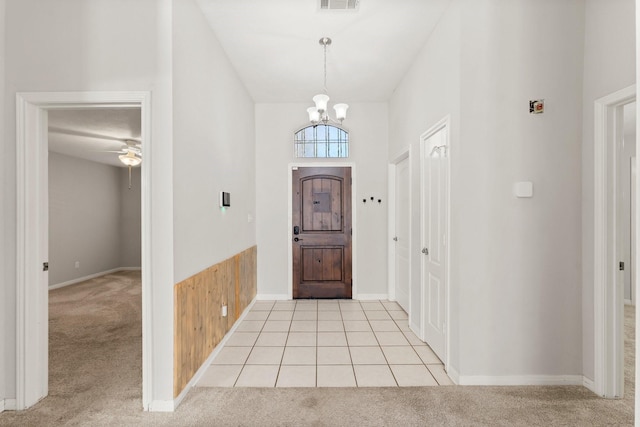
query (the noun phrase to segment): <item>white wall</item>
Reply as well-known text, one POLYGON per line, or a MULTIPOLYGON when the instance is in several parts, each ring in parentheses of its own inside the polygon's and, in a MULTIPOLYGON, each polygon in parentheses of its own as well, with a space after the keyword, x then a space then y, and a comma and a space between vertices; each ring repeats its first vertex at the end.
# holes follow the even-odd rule
MULTIPOLYGON (((411 296, 410 323, 417 332, 420 327, 421 285, 420 281, 421 269, 420 212, 420 136, 433 125, 448 115, 451 117, 451 155, 454 159, 461 150, 459 141, 460 129, 460 54, 461 48, 460 7, 459 2, 452 2, 445 14, 433 32, 401 83, 396 89, 390 101, 389 122, 389 161, 393 162, 402 153, 411 150, 411 183, 412 187, 411 206, 411 272, 410 276, 411 296)), ((459 211, 454 203, 451 215, 451 241, 452 260, 458 259, 456 252, 461 248, 454 243, 461 241, 457 218, 459 211)), ((458 349, 457 340, 458 318, 451 318, 452 349, 450 355, 453 367, 458 367, 458 349)), ((452 194, 460 193, 459 168, 458 163, 454 161, 451 165, 452 180, 451 185, 452 194)), ((451 297, 452 312, 457 309, 459 297, 457 293, 458 288, 453 285, 451 297)), ((452 268, 450 282, 459 283, 457 268, 452 268)))
POLYGON ((141 267, 141 235, 142 231, 141 214, 141 169, 137 167, 132 169, 131 174, 131 187, 129 190, 129 173, 127 168, 118 168, 120 181, 119 186, 120 190, 120 210, 119 214, 120 220, 120 267, 132 267, 137 268, 141 267))
POLYGON ((141 227, 140 168, 132 168, 132 188, 128 189, 128 169, 110 166, 64 155, 49 151, 49 285, 54 285, 121 267, 141 267, 141 227), (75 268, 75 261, 80 262, 80 268, 75 268))
POLYGON ((594 207, 594 101, 602 97, 635 83, 635 5, 633 0, 616 0, 610 1, 586 0, 585 5, 584 78, 583 99, 582 152, 582 294, 583 320, 583 373, 588 378, 593 379, 594 371, 594 273, 593 269, 594 257, 594 207))
POLYGON ((174 148, 174 232, 175 274, 174 279, 176 283, 255 244, 255 222, 248 222, 248 215, 255 215, 255 147, 253 102, 229 61, 199 8, 193 0, 175 0, 174 5, 173 68, 174 148), (231 207, 225 210, 219 209, 218 196, 220 191, 231 192, 231 207))
MULTIPOLYGON (((583 5, 581 1, 539 1, 455 0, 434 34, 443 41, 431 40, 391 101, 391 140, 402 134, 402 144, 417 144, 419 135, 444 114, 452 113, 451 186, 451 216, 452 367, 459 372, 462 382, 501 382, 505 376, 581 374, 580 241, 580 155, 583 28, 583 5), (534 198, 516 199, 511 189, 515 181, 533 181, 534 198), (536 117, 528 114, 528 100, 545 97, 548 111, 536 117), (433 77, 443 87, 419 82, 433 77), (539 28, 544 23, 543 32, 526 30, 539 28), (442 42, 451 50, 443 52, 442 42), (410 112, 418 107, 419 116, 410 112), (420 107, 420 102, 434 105, 420 107)), ((414 200, 419 200, 419 177, 413 171, 414 200)), ((414 210, 412 221, 413 235, 419 235, 419 217, 414 210)), ((419 273, 413 268, 412 289, 419 287, 419 273)))
POLYGON ((49 151, 49 286, 120 267, 120 223, 121 195, 120 176, 118 168, 56 153, 49 151), (80 263, 79 268, 75 268, 76 260, 80 263))
MULTIPOLYGON (((151 179, 152 221, 151 226, 153 298, 153 353, 154 366, 151 396, 155 400, 172 400, 173 340, 173 317, 164 315, 173 311, 172 173, 171 104, 170 80, 171 74, 171 10, 169 1, 141 0, 133 2, 126 0, 63 0, 55 2, 44 2, 37 0, 9 0, 6 4, 6 95, 3 99, 5 124, 2 135, 4 150, 1 169, 5 175, 3 201, 4 216, 2 245, 4 254, 2 311, 7 317, 3 347, 7 357, 4 372, 15 372, 15 334, 16 232, 15 96, 17 91, 114 91, 131 90, 152 92, 152 144, 148 151, 153 164, 151 179)), ((7 382, 6 397, 15 397, 14 379, 7 382)))
POLYGON ((460 253, 461 332, 460 375, 578 375, 582 373, 581 359, 580 254, 581 250, 580 205, 581 109, 584 5, 581 0, 553 1, 522 0, 506 2, 497 0, 469 1, 465 3, 463 16, 462 117, 460 169, 467 191, 461 193, 461 230, 466 237, 460 253), (515 181, 533 181, 535 196, 531 199, 516 199, 511 188, 515 181), (529 115, 529 99, 545 98, 547 107, 543 115, 529 115), (541 22, 545 31, 522 31, 540 28, 541 22))
POLYGON ((289 277, 288 256, 289 241, 288 208, 289 164, 293 162, 314 164, 350 162, 355 164, 354 182, 356 202, 353 208, 356 218, 353 224, 356 245, 354 255, 357 264, 354 270, 354 286, 359 296, 387 294, 387 160, 387 105, 383 103, 350 103, 348 116, 343 125, 350 133, 350 157, 346 159, 296 159, 293 155, 293 133, 307 123, 306 104, 257 104, 255 108, 256 114, 256 157, 258 269, 258 295, 284 296, 288 294, 289 277), (376 197, 376 203, 362 203, 362 198, 376 197), (377 203, 378 198, 382 198, 382 204, 377 203))
MULTIPOLYGON (((4 101, 5 97, 5 0, 0 0, 0 129, 4 129, 5 117, 5 105, 4 101)), ((6 373, 11 372, 8 368, 7 362, 11 357, 9 353, 12 349, 5 345, 3 345, 0 351, 0 400, 4 399, 7 395, 7 383, 8 379, 6 373)), ((11 324, 13 321, 3 304, 0 303, 0 308, 2 308, 2 315, 0 315, 0 343, 6 343, 8 339, 6 336, 8 329, 6 325, 11 324)), ((6 242, 5 233, 5 212, 7 209, 4 202, 0 206, 0 242, 6 242)), ((0 246, 0 272, 6 271, 7 248, 5 243, 0 246)), ((0 175, 0 200, 6 200, 6 173, 3 171, 0 175)), ((0 301, 6 301, 6 292, 5 287, 7 283, 3 273, 0 278, 5 284, 0 283, 0 301)), ((0 131, 0 159, 5 159, 5 135, 0 131)))

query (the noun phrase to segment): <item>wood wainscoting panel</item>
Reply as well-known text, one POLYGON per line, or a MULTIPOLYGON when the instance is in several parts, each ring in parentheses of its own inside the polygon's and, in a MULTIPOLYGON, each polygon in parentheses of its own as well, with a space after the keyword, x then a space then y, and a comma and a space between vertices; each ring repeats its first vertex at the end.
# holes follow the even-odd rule
POLYGON ((253 301, 256 296, 257 290, 257 247, 255 246, 237 255, 242 258, 238 263, 239 267, 239 275, 238 273, 239 282, 237 286, 240 303, 240 310, 238 315, 253 301))
POLYGON ((174 397, 177 397, 230 329, 243 311, 255 297, 257 290, 257 247, 254 246, 175 285, 174 290, 174 397), (222 307, 225 303, 228 308, 228 317, 222 317, 222 307))

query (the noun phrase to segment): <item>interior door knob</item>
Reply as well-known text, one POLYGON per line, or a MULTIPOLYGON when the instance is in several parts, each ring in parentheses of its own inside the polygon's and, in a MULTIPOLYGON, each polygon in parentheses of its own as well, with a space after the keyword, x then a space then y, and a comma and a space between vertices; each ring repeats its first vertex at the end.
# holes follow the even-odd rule
POLYGON ((426 255, 430 255, 429 254, 428 248, 424 247, 421 252, 426 255))
POLYGON ((397 236, 392 239, 397 242, 398 241, 398 237, 397 236))

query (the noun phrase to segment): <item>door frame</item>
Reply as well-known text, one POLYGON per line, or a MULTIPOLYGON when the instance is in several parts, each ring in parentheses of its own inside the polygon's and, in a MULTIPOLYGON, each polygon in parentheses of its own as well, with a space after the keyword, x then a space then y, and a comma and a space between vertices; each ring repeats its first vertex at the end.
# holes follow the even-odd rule
POLYGON ((358 299, 357 286, 357 238, 356 215, 356 165, 352 162, 293 162, 288 164, 288 214, 287 248, 288 254, 288 294, 281 299, 293 300, 293 251, 291 243, 293 238, 293 222, 292 218, 293 200, 293 168, 301 168, 303 167, 314 168, 351 167, 351 184, 352 236, 351 240, 352 260, 352 299, 358 299))
MULTIPOLYGON (((391 243, 396 235, 396 206, 397 202, 396 185, 396 179, 397 165, 404 160, 409 160, 409 194, 411 194, 412 186, 412 164, 411 145, 407 149, 394 156, 388 166, 388 195, 389 200, 388 207, 388 296, 390 301, 396 301, 396 264, 395 266, 396 249, 395 245, 391 243)), ((411 281, 410 279, 409 288, 408 318, 411 319, 411 306, 412 302, 411 281)), ((409 221, 409 249, 412 245, 411 221, 409 221)), ((410 196, 409 205, 409 217, 410 219, 413 206, 412 199, 410 196)), ((411 279, 411 271, 412 257, 409 255, 409 276, 411 279)))
POLYGON ((48 150, 47 121, 47 110, 69 108, 111 108, 133 107, 141 109, 141 137, 145 152, 145 162, 141 164, 142 194, 141 206, 142 212, 142 330, 142 398, 143 408, 148 408, 151 401, 152 357, 151 311, 152 307, 151 266, 151 159, 151 92, 127 91, 123 92, 22 92, 16 94, 16 151, 17 205, 16 320, 16 409, 21 410, 29 407, 48 394, 48 334, 43 334, 48 328, 48 287, 42 287, 39 267, 44 260, 40 258, 43 246, 41 236, 49 231, 49 225, 40 219, 37 210, 42 201, 41 194, 48 194, 48 188, 43 188, 49 179, 38 174, 37 161, 48 150))
MULTIPOLYGON (((624 341, 623 337, 624 321, 623 305, 624 293, 618 275, 617 262, 618 254, 616 197, 607 197, 616 193, 615 187, 617 172, 617 142, 622 136, 617 128, 620 124, 616 117, 619 111, 623 106, 636 100, 636 84, 596 100, 594 104, 594 282, 594 374, 593 392, 608 398, 622 397, 624 392, 624 341)), ((632 237, 637 240, 637 235, 632 237)))
MULTIPOLYGON (((443 129, 447 129, 447 157, 449 161, 447 176, 446 206, 447 212, 446 216, 447 224, 446 236, 447 242, 446 248, 447 264, 445 271, 446 276, 445 307, 446 312, 445 316, 444 357, 443 361, 445 372, 447 372, 450 364, 450 333, 451 323, 450 319, 451 313, 450 301, 451 285, 450 281, 451 273, 451 187, 452 151, 451 136, 451 116, 447 115, 432 126, 420 136, 420 225, 421 245, 422 241, 425 212, 424 206, 425 202, 424 197, 424 181, 425 165, 424 158, 426 141, 432 136, 443 129)), ((420 312, 420 332, 419 337, 426 342, 425 338, 426 290, 424 286, 424 256, 420 253, 420 287, 421 291, 420 312)))
MULTIPOLYGON (((634 262, 635 254, 637 250, 635 245, 636 241, 634 238, 635 232, 635 228, 637 228, 637 222, 634 220, 637 215, 636 210, 637 199, 636 194, 637 191, 636 186, 638 178, 637 177, 637 170, 636 155, 631 160, 631 175, 634 179, 631 181, 630 190, 631 216, 633 224, 633 227, 630 226, 631 236, 631 247, 629 247, 631 264, 629 268, 634 267, 630 272, 631 292, 631 299, 629 303, 634 306, 636 305, 636 277, 637 263, 634 262)), ((636 149, 638 145, 636 136, 636 149)))

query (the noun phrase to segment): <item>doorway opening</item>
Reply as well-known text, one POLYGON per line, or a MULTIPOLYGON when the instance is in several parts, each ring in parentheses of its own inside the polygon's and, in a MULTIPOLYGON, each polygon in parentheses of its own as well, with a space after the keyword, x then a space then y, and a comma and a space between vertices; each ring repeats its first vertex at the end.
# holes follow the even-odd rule
POLYGON ((86 405, 101 400, 117 399, 120 406, 129 405, 132 410, 141 405, 141 205, 140 167, 127 167, 122 161, 140 162, 144 154, 140 139, 141 125, 140 108, 106 108, 55 109, 48 111, 49 291, 49 398, 55 401, 72 393, 86 405))
MULTIPOLYGON (((632 223, 630 211, 635 208, 631 202, 631 158, 635 148, 635 140, 631 151, 631 144, 624 142, 624 125, 625 107, 636 102, 636 87, 633 85, 595 101, 595 122, 594 145, 595 149, 594 180, 594 375, 593 391, 600 395, 609 398, 620 398, 624 396, 624 319, 625 279, 631 284, 631 275, 635 275, 635 270, 628 276, 627 269, 634 264, 630 259, 630 251, 636 236, 629 236, 632 223)), ((629 296, 635 295, 635 289, 629 288, 629 296)))
MULTIPOLYGON (((146 92, 64 92, 44 93, 18 93, 17 98, 16 144, 17 156, 17 289, 16 409, 21 410, 32 406, 48 394, 48 302, 49 262, 48 239, 49 235, 48 208, 48 117, 50 111, 68 109, 140 108, 141 113, 141 142, 145 149, 146 158, 141 167, 141 268, 143 273, 151 272, 150 175, 151 166, 150 145, 150 94, 146 92)), ((151 392, 151 281, 150 274, 142 274, 142 407, 149 408, 151 392)))

